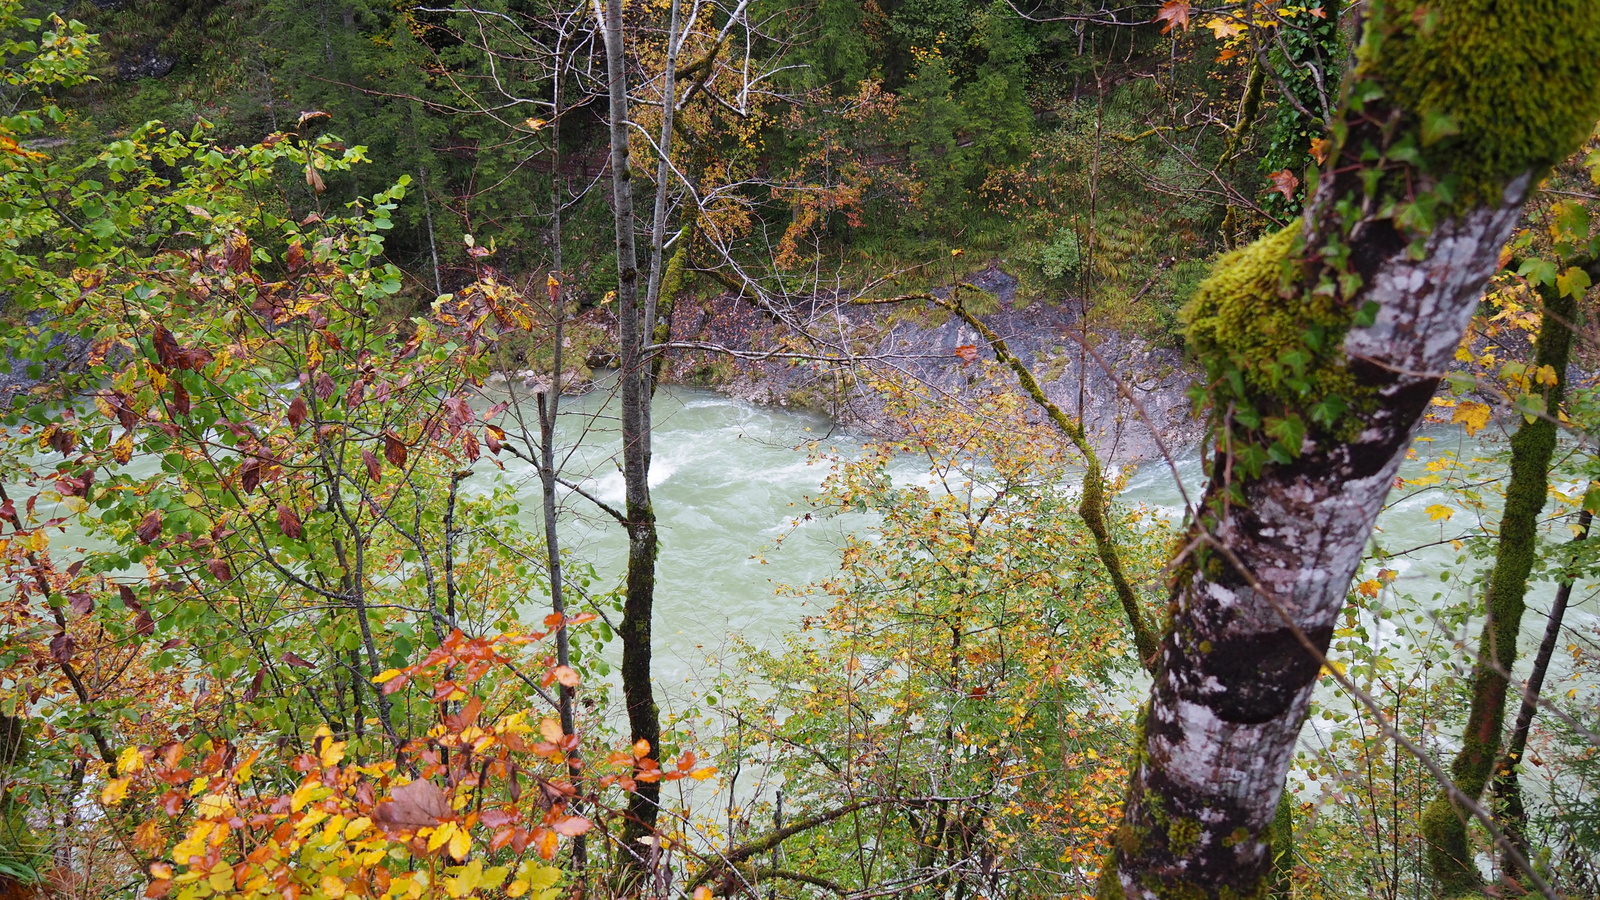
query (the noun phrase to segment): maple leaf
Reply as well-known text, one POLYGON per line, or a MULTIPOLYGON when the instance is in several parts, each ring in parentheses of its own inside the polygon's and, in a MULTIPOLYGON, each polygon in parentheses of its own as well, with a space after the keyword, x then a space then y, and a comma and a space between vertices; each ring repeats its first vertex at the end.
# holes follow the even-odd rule
POLYGON ((1491 411, 1487 405, 1471 401, 1463 401, 1456 407, 1451 420, 1452 424, 1462 423, 1469 437, 1473 436, 1487 425, 1491 415, 1491 411))
POLYGON ((1165 0, 1152 22, 1164 22, 1163 33, 1170 33, 1175 26, 1187 30, 1189 26, 1189 20, 1192 7, 1186 0, 1165 0))
POLYGON ((1270 174, 1269 178, 1273 184, 1273 189, 1283 195, 1286 200, 1292 200, 1300 184, 1299 179, 1288 168, 1270 174))
POLYGON ((1215 37, 1219 40, 1234 37, 1244 32, 1246 28, 1243 23, 1234 18, 1223 16, 1216 16, 1206 21, 1205 25, 1212 30, 1215 37))

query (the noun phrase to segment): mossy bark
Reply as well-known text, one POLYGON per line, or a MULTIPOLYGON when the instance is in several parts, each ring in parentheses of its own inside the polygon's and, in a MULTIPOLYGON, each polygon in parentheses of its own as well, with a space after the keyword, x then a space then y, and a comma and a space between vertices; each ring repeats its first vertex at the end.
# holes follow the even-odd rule
POLYGON ((1417 0, 1389 0, 1373 5, 1359 64, 1349 76, 1332 146, 1297 235, 1277 235, 1226 259, 1211 283, 1209 306, 1190 319, 1210 329, 1200 346, 1215 439, 1208 483, 1171 596, 1172 624, 1162 642, 1138 754, 1102 897, 1241 899, 1271 890, 1272 831, 1287 772, 1325 651, 1375 521, 1419 421, 1451 359, 1532 183, 1577 146, 1600 114, 1600 23, 1591 0, 1466 0, 1427 9, 1417 0), (1166 827, 1182 820, 1200 824, 1198 836, 1166 827), (1532 116, 1504 114, 1526 102, 1538 105, 1532 116))
MULTIPOLYGON (((628 558, 623 615, 618 631, 622 646, 621 675, 631 741, 648 743, 648 758, 659 759, 660 721, 651 681, 651 640, 658 537, 648 484, 651 461, 650 369, 645 349, 649 336, 639 283, 634 227, 634 196, 631 182, 626 68, 621 0, 606 0, 602 26, 609 83, 609 128, 615 244, 618 270, 617 306, 620 360, 619 384, 628 558)), ((647 865, 638 838, 654 833, 658 813, 659 783, 640 783, 628 798, 627 815, 620 842, 623 862, 634 867, 635 874, 647 865)))
MULTIPOLYGON (((1451 777, 1461 794, 1475 800, 1483 794, 1499 751, 1510 672, 1516 661, 1528 578, 1536 558, 1538 520, 1549 495, 1549 466, 1557 440, 1556 414, 1562 400, 1577 302, 1547 286, 1540 291, 1544 306, 1534 367, 1550 366, 1556 373, 1555 383, 1544 389, 1544 404, 1550 415, 1523 422, 1511 440, 1510 480, 1507 487, 1494 563, 1485 592, 1487 614, 1473 676, 1471 705, 1461 747, 1451 766, 1451 777)), ((1467 812, 1441 791, 1425 810, 1422 821, 1429 867, 1447 895, 1480 890, 1483 886, 1468 836, 1467 812)))
MULTIPOLYGON (((1522 798, 1518 773, 1548 667, 1559 639, 1573 586, 1573 578, 1569 575, 1563 577, 1549 615, 1545 632, 1524 690, 1512 736, 1496 768, 1492 788, 1496 820, 1507 839, 1525 859, 1531 856, 1526 838, 1527 814, 1522 798)), ((1585 510, 1579 516, 1578 532, 1573 541, 1574 545, 1587 539, 1593 517, 1592 512, 1585 510)), ((1509 852, 1502 853, 1501 869, 1512 870, 1515 864, 1509 852)))

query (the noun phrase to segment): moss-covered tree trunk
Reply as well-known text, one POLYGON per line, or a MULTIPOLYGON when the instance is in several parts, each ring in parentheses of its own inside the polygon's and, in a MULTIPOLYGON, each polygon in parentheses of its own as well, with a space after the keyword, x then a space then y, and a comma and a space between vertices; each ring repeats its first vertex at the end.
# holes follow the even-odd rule
MULTIPOLYGON (((1548 617, 1547 626, 1522 696, 1512 735, 1500 760, 1496 765, 1492 788, 1496 818, 1506 838, 1524 859, 1531 858, 1526 838, 1527 814, 1520 787, 1519 771, 1546 674, 1561 633, 1574 582, 1573 575, 1567 574, 1562 580, 1548 617)), ((1577 544, 1586 540, 1592 523, 1593 513, 1586 509, 1579 515, 1578 532, 1572 543, 1577 544)), ((1501 867, 1511 871, 1515 864, 1508 847, 1502 850, 1501 867)))
POLYGON ((1102 897, 1256 897, 1268 891, 1272 823, 1324 652, 1379 510, 1442 372, 1447 366, 1529 190, 1547 168, 1576 148, 1600 114, 1600 21, 1590 0, 1388 0, 1370 5, 1365 38, 1333 128, 1333 146, 1301 223, 1222 259, 1189 310, 1189 339, 1205 366, 1216 439, 1210 481, 1172 588, 1172 625, 1162 644, 1121 825, 1100 884, 1102 897))
MULTIPOLYGON (((646 741, 649 758, 659 759, 660 722, 651 681, 652 622, 658 537, 647 480, 651 462, 650 370, 645 351, 648 334, 639 283, 630 164, 627 84, 621 0, 606 0, 602 25, 609 84, 609 133, 615 242, 618 270, 617 307, 620 360, 619 384, 628 558, 623 616, 619 631, 622 644, 621 677, 632 742, 646 741)), ((658 813, 659 783, 640 783, 629 797, 627 820, 622 836, 623 860, 642 863, 638 838, 653 833, 658 813)))
MULTIPOLYGON (((1547 285, 1539 290, 1544 307, 1534 367, 1553 367, 1556 380, 1543 390, 1544 404, 1550 415, 1521 423, 1511 441, 1510 477, 1501 518, 1495 558, 1485 592, 1487 614, 1473 675, 1471 705, 1460 748, 1451 766, 1451 776, 1461 794, 1476 800, 1486 787, 1499 751, 1510 672, 1516 660, 1528 578, 1536 558, 1538 520, 1549 495, 1549 466, 1557 440, 1556 412, 1562 400, 1577 304, 1575 299, 1547 285)), ((1422 823, 1430 868, 1446 894, 1480 890, 1483 885, 1468 837, 1467 814, 1442 790, 1424 812, 1422 823)))

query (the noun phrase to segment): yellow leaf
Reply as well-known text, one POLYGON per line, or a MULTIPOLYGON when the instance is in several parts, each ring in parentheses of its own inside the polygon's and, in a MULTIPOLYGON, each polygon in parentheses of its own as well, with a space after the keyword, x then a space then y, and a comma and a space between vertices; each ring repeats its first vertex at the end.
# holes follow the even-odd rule
POLYGON ((343 880, 329 873, 321 878, 320 886, 323 893, 328 897, 338 900, 346 895, 346 886, 343 880))
POLYGON ((1457 407, 1451 419, 1452 424, 1458 423, 1463 424, 1468 435, 1473 436, 1487 425, 1491 412, 1488 406, 1472 401, 1462 401, 1457 407))
POLYGON ((1453 514, 1454 510, 1449 507, 1438 504, 1434 504, 1425 509, 1432 521, 1448 520, 1453 514))
POLYGON ((144 767, 144 760, 137 747, 129 746, 118 755, 116 770, 119 774, 126 775, 139 771, 144 767))
MULTIPOLYGON (((207 882, 214 891, 225 892, 232 890, 234 883, 233 868, 225 862, 220 862, 210 870, 207 882)), ((334 896, 342 896, 342 894, 334 896)))
POLYGON ((316 778, 309 778, 300 785, 291 796, 291 812, 300 812, 313 798, 313 794, 321 790, 322 786, 316 778))
POLYGON ((323 741, 319 755, 319 760, 324 768, 331 768, 337 765, 345 757, 345 742, 333 741, 330 736, 323 741))
POLYGON ((470 850, 470 838, 466 830, 458 827, 450 840, 449 850, 452 857, 459 860, 464 860, 470 850))
POLYGON ((124 777, 110 780, 103 789, 100 797, 102 804, 109 806, 119 803, 126 797, 131 779, 124 777))
POLYGON ((456 830, 455 822, 445 822, 434 829, 427 842, 427 850, 431 852, 437 850, 450 840, 456 830))
POLYGON ((352 820, 346 827, 344 831, 344 836, 346 840, 353 841, 371 825, 370 818, 363 816, 352 820))
POLYGON ((403 674, 400 670, 391 668, 384 671, 370 680, 375 683, 381 684, 389 681, 403 674))

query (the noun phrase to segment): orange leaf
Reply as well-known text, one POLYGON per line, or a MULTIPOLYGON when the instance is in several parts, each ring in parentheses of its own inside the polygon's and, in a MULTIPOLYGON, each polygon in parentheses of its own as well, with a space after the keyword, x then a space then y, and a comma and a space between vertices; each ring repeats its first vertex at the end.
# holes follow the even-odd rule
POLYGON ((1283 195, 1286 200, 1292 200, 1300 184, 1299 179, 1288 168, 1270 174, 1269 178, 1273 183, 1273 189, 1283 195))
POLYGON ((1189 27, 1189 19, 1191 11, 1191 7, 1187 0, 1165 0, 1152 22, 1165 22, 1162 33, 1170 33, 1174 27, 1180 27, 1187 31, 1189 27))

